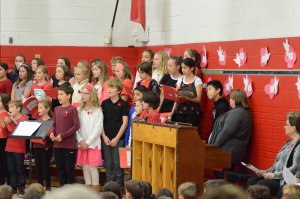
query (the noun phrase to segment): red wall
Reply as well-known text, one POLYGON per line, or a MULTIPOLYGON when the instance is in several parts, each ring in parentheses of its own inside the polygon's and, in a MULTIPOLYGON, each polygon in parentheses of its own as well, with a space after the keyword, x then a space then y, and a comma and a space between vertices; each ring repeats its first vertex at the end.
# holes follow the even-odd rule
MULTIPOLYGON (((251 146, 249 152, 249 161, 254 164, 263 169, 271 166, 278 151, 287 139, 284 133, 285 114, 290 111, 296 111, 300 112, 300 101, 297 97, 297 92, 295 84, 297 80, 297 76, 279 76, 279 94, 272 100, 265 94, 263 89, 265 84, 268 84, 270 80, 273 76, 262 75, 258 76, 250 75, 253 82, 254 94, 249 98, 250 106, 254 120, 254 126, 251 146)), ((262 69, 259 64, 260 56, 260 48, 267 46, 271 56, 268 65, 263 69, 270 70, 275 69, 296 70, 300 70, 300 62, 297 61, 293 69, 287 69, 283 56, 284 52, 283 43, 286 38, 277 38, 275 39, 247 40, 241 41, 218 42, 204 43, 208 53, 208 69, 229 69, 240 70, 233 60, 240 48, 244 48, 247 54, 247 63, 240 69, 262 69), (219 66, 216 49, 220 46, 227 51, 227 65, 224 67, 219 66)), ((122 56, 132 67, 133 72, 140 59, 142 52, 145 47, 134 48, 120 47, 62 47, 56 46, 52 47, 46 46, 1 46, 1 60, 12 65, 15 53, 23 52, 28 58, 34 56, 34 54, 40 54, 47 65, 54 66, 56 62, 57 57, 63 55, 69 57, 73 66, 80 60, 85 60, 90 61, 97 56, 108 64, 111 56, 122 56)), ((207 139, 210 132, 211 123, 212 102, 207 99, 203 90, 202 104, 203 111, 201 120, 200 133, 203 139, 207 139)), ((172 51, 172 55, 183 55, 185 48, 194 48, 202 52, 203 43, 197 43, 195 44, 169 45, 165 46, 151 46, 150 48, 155 51, 163 50, 169 47, 172 51)), ((289 42, 292 46, 300 59, 300 38, 289 38, 289 42)), ((203 75, 202 78, 205 83, 208 78, 218 79, 224 82, 228 75, 203 75)), ((243 83, 242 76, 238 75, 234 75, 234 88, 244 88, 243 83)))

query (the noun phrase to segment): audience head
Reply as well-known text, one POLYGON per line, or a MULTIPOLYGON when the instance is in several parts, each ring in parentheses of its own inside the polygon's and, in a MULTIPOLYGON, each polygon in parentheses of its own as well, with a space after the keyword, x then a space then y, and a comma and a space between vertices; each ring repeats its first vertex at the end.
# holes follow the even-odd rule
POLYGON ((199 196, 199 189, 198 185, 192 182, 186 182, 179 185, 178 190, 178 198, 181 199, 197 199, 199 196))
POLYGON ((30 185, 25 189, 25 193, 23 198, 26 199, 41 199, 45 193, 44 189, 42 185, 37 183, 34 183, 30 185))
POLYGON ((193 59, 189 58, 185 58, 182 63, 182 71, 183 75, 188 75, 192 73, 195 74, 195 63, 193 59))
POLYGON ((240 106, 244 108, 245 109, 249 108, 247 95, 246 94, 244 90, 240 89, 234 89, 230 94, 230 106, 233 108, 237 107, 235 106, 240 106))
POLYGON ((154 56, 154 52, 150 49, 145 49, 144 51, 143 49, 142 58, 142 62, 147 62, 151 64, 152 64, 154 56))
POLYGON ((207 180, 204 184, 204 193, 209 192, 207 191, 214 190, 215 188, 219 188, 219 187, 224 185, 229 184, 226 180, 222 179, 213 179, 211 180, 207 180))
POLYGON ((121 199, 122 197, 121 198, 113 192, 107 191, 103 192, 101 192, 100 195, 100 199, 121 199))
POLYGON ((228 184, 229 185, 224 185, 211 191, 206 192, 204 196, 204 199, 247 199, 246 193, 240 188, 234 185, 228 184))
POLYGON ((112 192, 117 195, 120 199, 122 198, 122 193, 120 185, 118 183, 111 181, 109 182, 108 182, 104 185, 103 190, 103 192, 112 192))
POLYGON ((99 199, 99 197, 98 193, 95 192, 88 188, 84 185, 78 184, 74 184, 70 185, 66 185, 58 189, 55 189, 48 193, 42 198, 44 199, 99 199))
POLYGON ((261 185, 253 185, 249 187, 248 187, 246 191, 247 195, 248 195, 249 199, 272 199, 272 196, 268 188, 268 187, 261 185))
POLYGON ((209 99, 213 99, 214 100, 222 96, 223 92, 223 87, 222 83, 218 80, 212 80, 207 83, 207 95, 209 99))
POLYGON ((287 114, 286 119, 286 126, 285 124, 286 132, 287 134, 296 133, 300 134, 300 113, 296 112, 291 112, 287 114))
POLYGON ((127 181, 125 185, 126 195, 126 199, 139 199, 143 198, 144 187, 142 182, 137 180, 131 180, 127 181))
POLYGON ((283 195, 286 194, 296 195, 300 197, 300 186, 296 185, 289 184, 284 186, 283 187, 282 191, 283 195))
POLYGON ((190 58, 194 60, 195 64, 195 65, 198 69, 200 66, 201 57, 198 51, 194 49, 189 48, 185 50, 184 54, 184 58, 190 58))
POLYGON ((13 190, 11 186, 7 185, 1 185, 0 188, 0 199, 12 199, 13 195, 13 190))
POLYGON ((143 108, 144 110, 148 110, 150 107, 154 109, 157 109, 159 105, 160 101, 160 99, 158 95, 159 94, 157 94, 153 92, 147 92, 143 94, 143 100, 142 98, 143 104, 143 108))
POLYGON ((142 181, 144 188, 143 195, 143 199, 153 199, 152 189, 152 185, 148 182, 144 181, 142 181))
POLYGON ((162 188, 164 189, 160 189, 155 196, 156 199, 162 198, 163 197, 174 198, 173 193, 168 189, 166 188, 162 188))

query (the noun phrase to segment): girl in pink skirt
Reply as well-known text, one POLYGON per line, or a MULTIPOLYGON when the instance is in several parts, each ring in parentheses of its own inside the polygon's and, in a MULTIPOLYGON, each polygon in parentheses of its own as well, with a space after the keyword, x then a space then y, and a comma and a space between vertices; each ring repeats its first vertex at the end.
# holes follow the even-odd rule
POLYGON ((78 147, 77 164, 83 166, 83 173, 85 181, 85 184, 91 186, 95 191, 99 191, 99 175, 98 171, 97 166, 102 165, 101 148, 101 141, 100 136, 103 129, 103 116, 100 104, 98 98, 96 89, 89 83, 87 86, 83 88, 81 92, 82 96, 82 100, 78 111, 80 122, 80 129, 76 132, 78 147))

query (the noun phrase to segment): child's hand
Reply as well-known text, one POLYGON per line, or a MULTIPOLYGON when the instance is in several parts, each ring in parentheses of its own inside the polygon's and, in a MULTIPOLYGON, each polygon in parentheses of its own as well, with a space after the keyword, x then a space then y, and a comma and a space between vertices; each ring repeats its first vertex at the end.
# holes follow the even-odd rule
POLYGON ((60 133, 57 137, 56 135, 55 141, 59 142, 63 141, 62 140, 60 133))
POLYGON ((103 135, 103 139, 105 144, 108 146, 112 143, 111 142, 107 136, 105 135, 103 135))
POLYGON ((88 145, 83 139, 80 143, 80 148, 84 149, 88 149, 88 145))
POLYGON ((131 147, 128 145, 125 146, 126 149, 130 149, 131 147))
POLYGON ((117 145, 118 141, 118 139, 116 137, 114 138, 110 141, 110 146, 115 147, 117 145))
POLYGON ((51 132, 49 137, 51 137, 49 138, 53 141, 55 141, 55 137, 53 133, 54 132, 51 132))
POLYGON ((0 121, 1 127, 4 128, 5 128, 6 124, 5 125, 4 119, 1 118, 0 121))
POLYGON ((274 174, 272 173, 265 173, 262 175, 264 179, 273 179, 274 178, 274 174))
POLYGON ((7 124, 11 122, 11 119, 7 116, 4 117, 4 122, 7 124))
POLYGON ((48 96, 46 96, 46 99, 51 102, 52 100, 52 98, 48 96))

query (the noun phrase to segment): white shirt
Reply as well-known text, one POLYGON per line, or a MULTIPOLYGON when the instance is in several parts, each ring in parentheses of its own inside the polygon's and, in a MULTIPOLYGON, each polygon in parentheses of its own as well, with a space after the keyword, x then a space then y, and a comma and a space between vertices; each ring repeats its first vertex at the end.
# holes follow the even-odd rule
POLYGON ((103 130, 103 114, 101 109, 99 108, 95 108, 91 111, 81 110, 78 109, 79 118, 80 124, 80 129, 76 132, 76 136, 77 140, 79 146, 80 141, 85 140, 85 141, 89 146, 89 148, 95 149, 97 146, 99 150, 100 148, 101 150, 101 141, 100 136, 103 130))
POLYGON ((162 74, 157 70, 159 69, 155 69, 152 74, 152 79, 155 79, 157 81, 158 85, 163 76, 163 74, 162 74))
POLYGON ((74 94, 73 92, 72 99, 72 103, 80 103, 81 101, 81 97, 82 97, 81 93, 84 86, 85 87, 87 84, 87 80, 83 80, 82 82, 78 83, 76 82, 73 86, 74 94))
POLYGON ((186 82, 185 77, 186 76, 181 76, 183 77, 179 78, 176 84, 180 89, 180 86, 182 82, 185 84, 189 84, 194 82, 195 87, 200 86, 198 85, 203 85, 203 83, 201 79, 199 77, 195 76, 194 80, 191 82, 186 82))

